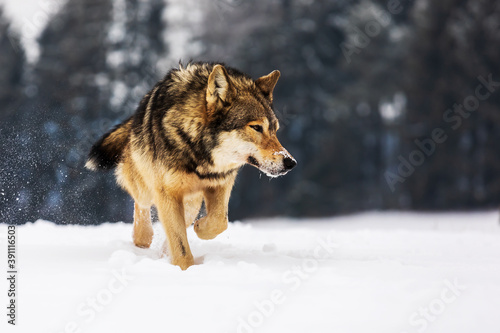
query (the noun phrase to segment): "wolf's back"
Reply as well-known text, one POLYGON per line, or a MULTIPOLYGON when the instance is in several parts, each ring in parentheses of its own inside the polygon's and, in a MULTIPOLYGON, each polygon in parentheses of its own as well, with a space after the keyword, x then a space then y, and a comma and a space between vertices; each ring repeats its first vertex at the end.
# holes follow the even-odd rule
POLYGON ((118 125, 98 140, 92 147, 85 166, 91 170, 109 170, 115 168, 120 161, 124 149, 128 142, 133 119, 129 118, 124 122, 118 125))

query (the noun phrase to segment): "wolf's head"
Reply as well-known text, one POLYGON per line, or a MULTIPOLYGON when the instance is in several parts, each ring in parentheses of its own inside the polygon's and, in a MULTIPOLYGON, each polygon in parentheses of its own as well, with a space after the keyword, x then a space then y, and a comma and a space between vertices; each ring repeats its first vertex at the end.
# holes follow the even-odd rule
POLYGON ((278 120, 274 113, 272 104, 273 100, 273 91, 280 75, 279 71, 275 71, 254 81, 249 78, 221 65, 215 65, 209 77, 206 92, 206 102, 207 126, 221 130, 218 139, 218 144, 213 153, 214 163, 220 167, 235 166, 240 166, 246 163, 253 165, 270 177, 275 177, 286 174, 298 163, 279 142, 276 135, 279 125, 278 120))

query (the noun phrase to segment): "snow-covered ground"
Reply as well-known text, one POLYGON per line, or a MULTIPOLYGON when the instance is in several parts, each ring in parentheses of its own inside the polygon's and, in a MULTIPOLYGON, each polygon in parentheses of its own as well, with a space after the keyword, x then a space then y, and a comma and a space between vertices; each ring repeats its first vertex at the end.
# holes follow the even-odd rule
MULTIPOLYGON (((497 212, 444 214, 371 213, 339 218, 308 220, 275 219, 231 224, 228 230, 212 241, 200 241, 189 227, 188 234, 196 265, 183 272, 159 254, 164 237, 160 224, 155 224, 155 238, 151 249, 134 248, 131 241, 131 225, 121 223, 96 226, 58 226, 44 220, 17 227, 18 275, 18 324, 15 328, 6 325, 7 280, 0 279, 0 292, 3 311, 0 332, 19 332, 246 332, 381 332, 385 333, 420 332, 500 332, 500 230, 497 212)), ((0 225, 1 267, 5 268, 7 226, 0 225)))

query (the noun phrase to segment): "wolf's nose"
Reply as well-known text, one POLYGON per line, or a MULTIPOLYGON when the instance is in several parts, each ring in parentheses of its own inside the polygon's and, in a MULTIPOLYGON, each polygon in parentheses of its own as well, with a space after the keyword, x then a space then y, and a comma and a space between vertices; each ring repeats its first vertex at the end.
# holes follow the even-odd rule
POLYGON ((284 160, 284 166, 286 170, 289 170, 296 166, 297 162, 293 159, 288 157, 285 157, 284 160))

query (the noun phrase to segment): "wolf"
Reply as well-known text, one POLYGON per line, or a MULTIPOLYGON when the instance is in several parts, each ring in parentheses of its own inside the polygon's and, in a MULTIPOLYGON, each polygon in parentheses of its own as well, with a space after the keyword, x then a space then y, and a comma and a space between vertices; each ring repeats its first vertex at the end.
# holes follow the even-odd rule
POLYGON ((86 167, 92 170, 114 170, 118 184, 130 194, 134 200, 133 242, 136 246, 146 248, 150 246, 153 236, 150 208, 154 204, 167 237, 167 249, 172 263, 184 270, 195 263, 187 239, 186 228, 194 223, 194 230, 200 239, 212 239, 227 229, 229 197, 239 169, 246 164, 252 165, 271 177, 283 176, 298 163, 279 142, 276 133, 280 125, 273 109, 273 91, 281 73, 276 70, 255 80, 240 71, 220 63, 190 63, 172 70, 149 91, 140 102, 134 115, 107 133, 94 144, 88 156, 86 167), (204 200, 207 215, 195 221, 204 200))

